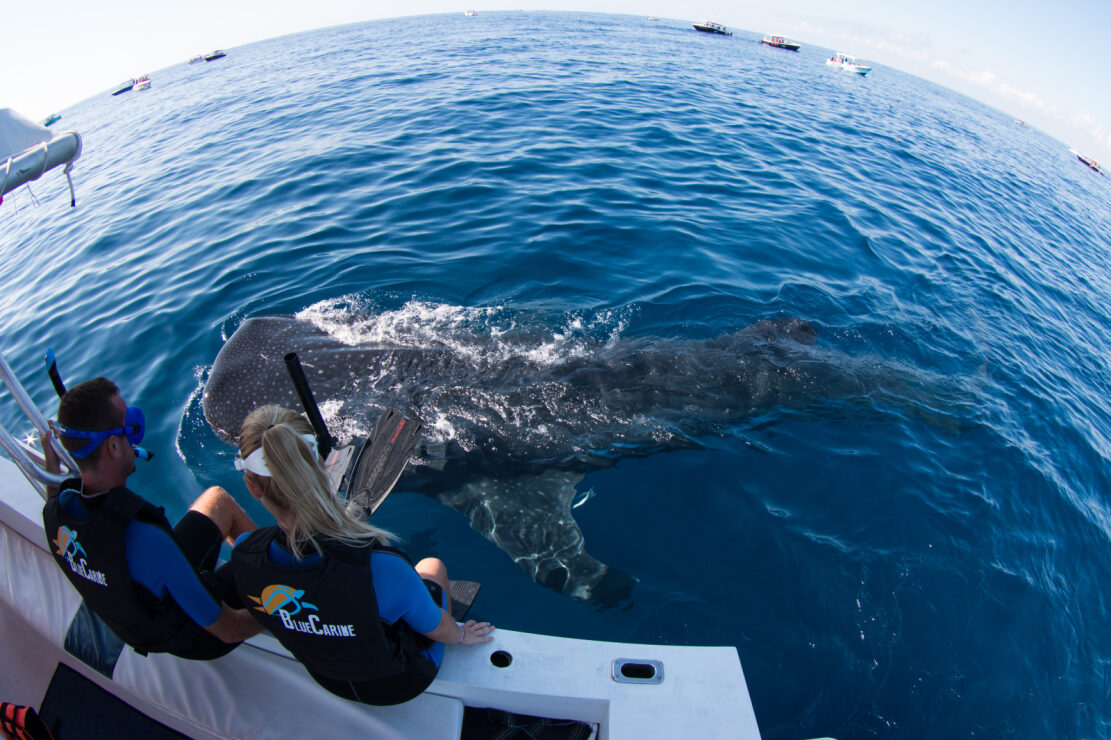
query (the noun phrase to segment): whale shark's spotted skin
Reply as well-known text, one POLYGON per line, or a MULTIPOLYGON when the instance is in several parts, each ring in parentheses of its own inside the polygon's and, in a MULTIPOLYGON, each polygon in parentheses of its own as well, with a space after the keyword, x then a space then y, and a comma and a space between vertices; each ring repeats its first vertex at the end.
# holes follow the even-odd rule
POLYGON ((582 533, 570 512, 584 473, 623 458, 700 445, 694 439, 777 408, 803 408, 826 398, 872 397, 883 389, 904 399, 918 377, 816 346, 817 333, 808 322, 792 319, 761 321, 741 331, 706 341, 638 338, 601 341, 566 357, 536 356, 525 347, 507 353, 492 339, 468 335, 465 352, 443 346, 347 345, 308 322, 287 316, 264 316, 245 320, 223 346, 213 365, 203 393, 203 413, 216 434, 232 445, 244 418, 256 406, 274 403, 295 409, 300 407, 282 359, 287 352, 297 351, 317 400, 368 430, 382 410, 392 406, 421 421, 425 437, 401 483, 402 489, 424 491, 468 516, 473 527, 500 546, 537 581, 575 598, 609 600, 626 597, 634 580, 596 560, 584 550, 582 533))

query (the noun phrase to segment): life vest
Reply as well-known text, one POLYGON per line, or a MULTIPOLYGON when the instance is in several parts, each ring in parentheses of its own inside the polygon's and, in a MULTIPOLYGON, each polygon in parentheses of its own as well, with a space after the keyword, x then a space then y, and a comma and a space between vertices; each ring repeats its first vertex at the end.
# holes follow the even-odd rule
MULTIPOLYGON (((202 629, 181 609, 169 594, 158 598, 145 587, 131 579, 126 563, 125 532, 131 521, 138 520, 158 527, 173 535, 163 511, 124 487, 117 487, 99 496, 102 502, 83 519, 72 517, 61 507, 59 495, 49 498, 43 510, 43 520, 50 551, 59 566, 93 612, 105 622, 117 636, 140 652, 174 652, 192 644, 202 629)), ((76 479, 62 483, 62 489, 79 489, 80 481, 76 479)))
POLYGON ((11 740, 54 740, 54 737, 36 711, 31 707, 17 705, 6 702, 0 702, 0 735, 11 740))
POLYGON ((384 624, 380 618, 370 567, 371 551, 387 549, 377 545, 355 547, 321 537, 322 559, 308 568, 288 568, 273 564, 267 554, 271 541, 284 542, 285 532, 274 526, 256 530, 232 550, 231 564, 238 592, 249 612, 277 638, 312 674, 340 681, 358 682, 379 680, 413 672, 433 678, 438 668, 420 652, 422 640, 428 642, 400 619, 393 625, 384 624))

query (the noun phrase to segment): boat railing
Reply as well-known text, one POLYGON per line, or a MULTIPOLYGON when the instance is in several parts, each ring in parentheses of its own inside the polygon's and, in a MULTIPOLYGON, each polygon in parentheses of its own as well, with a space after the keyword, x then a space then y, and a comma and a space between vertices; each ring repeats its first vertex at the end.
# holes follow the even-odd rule
MULTIPOLYGON (((75 131, 66 131, 42 138, 38 143, 20 152, 13 153, 6 157, 0 154, 0 203, 3 203, 3 196, 21 185, 38 178, 48 170, 64 164, 63 173, 68 181, 71 198, 71 206, 75 206, 75 194, 71 174, 73 163, 81 156, 82 142, 80 135, 75 131)), ((36 129, 41 127, 7 109, 0 109, 0 115, 7 115, 17 127, 36 129)))
POLYGON ((52 473, 47 471, 44 456, 28 441, 19 440, 0 424, 0 445, 39 494, 46 499, 46 486, 57 486, 65 480, 79 473, 74 459, 51 432, 50 424, 34 403, 16 376, 4 357, 0 354, 0 377, 19 406, 36 431, 40 440, 47 439, 66 473, 52 473))

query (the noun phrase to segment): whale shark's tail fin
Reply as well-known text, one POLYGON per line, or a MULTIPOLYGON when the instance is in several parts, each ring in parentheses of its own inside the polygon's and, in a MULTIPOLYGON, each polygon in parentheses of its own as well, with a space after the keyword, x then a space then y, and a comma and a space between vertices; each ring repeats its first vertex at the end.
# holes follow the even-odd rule
POLYGON ((419 438, 420 422, 406 418, 399 410, 390 408, 380 417, 369 439, 362 442, 352 465, 350 465, 342 487, 346 492, 347 500, 357 503, 365 510, 368 517, 372 514, 391 491, 404 470, 419 438))

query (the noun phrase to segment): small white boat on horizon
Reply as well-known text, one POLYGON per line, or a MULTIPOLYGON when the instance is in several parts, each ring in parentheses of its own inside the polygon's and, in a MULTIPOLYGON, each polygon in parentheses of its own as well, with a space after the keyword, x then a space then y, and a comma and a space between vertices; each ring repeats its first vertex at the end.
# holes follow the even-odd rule
POLYGON ((727 29, 724 25, 707 20, 705 22, 692 24, 695 30, 706 33, 717 34, 728 36, 733 36, 732 32, 727 29))
POLYGON ((847 72, 851 72, 862 75, 867 74, 873 68, 860 62, 853 56, 838 51, 834 56, 826 61, 826 64, 847 72))
POLYGON ((767 34, 761 39, 760 43, 770 46, 798 52, 800 44, 790 41, 781 35, 773 34, 767 34))
POLYGON ((151 86, 151 81, 148 75, 143 75, 142 77, 136 78, 132 89, 136 91, 148 90, 151 86))
POLYGON ((1069 151, 1076 156, 1079 161, 1094 171, 1102 175, 1105 174, 1099 162, 1088 156, 1081 153, 1073 148, 1069 148, 1069 151))
POLYGON ((114 89, 111 95, 116 96, 123 94, 132 90, 136 81, 132 78, 124 81, 114 89))

